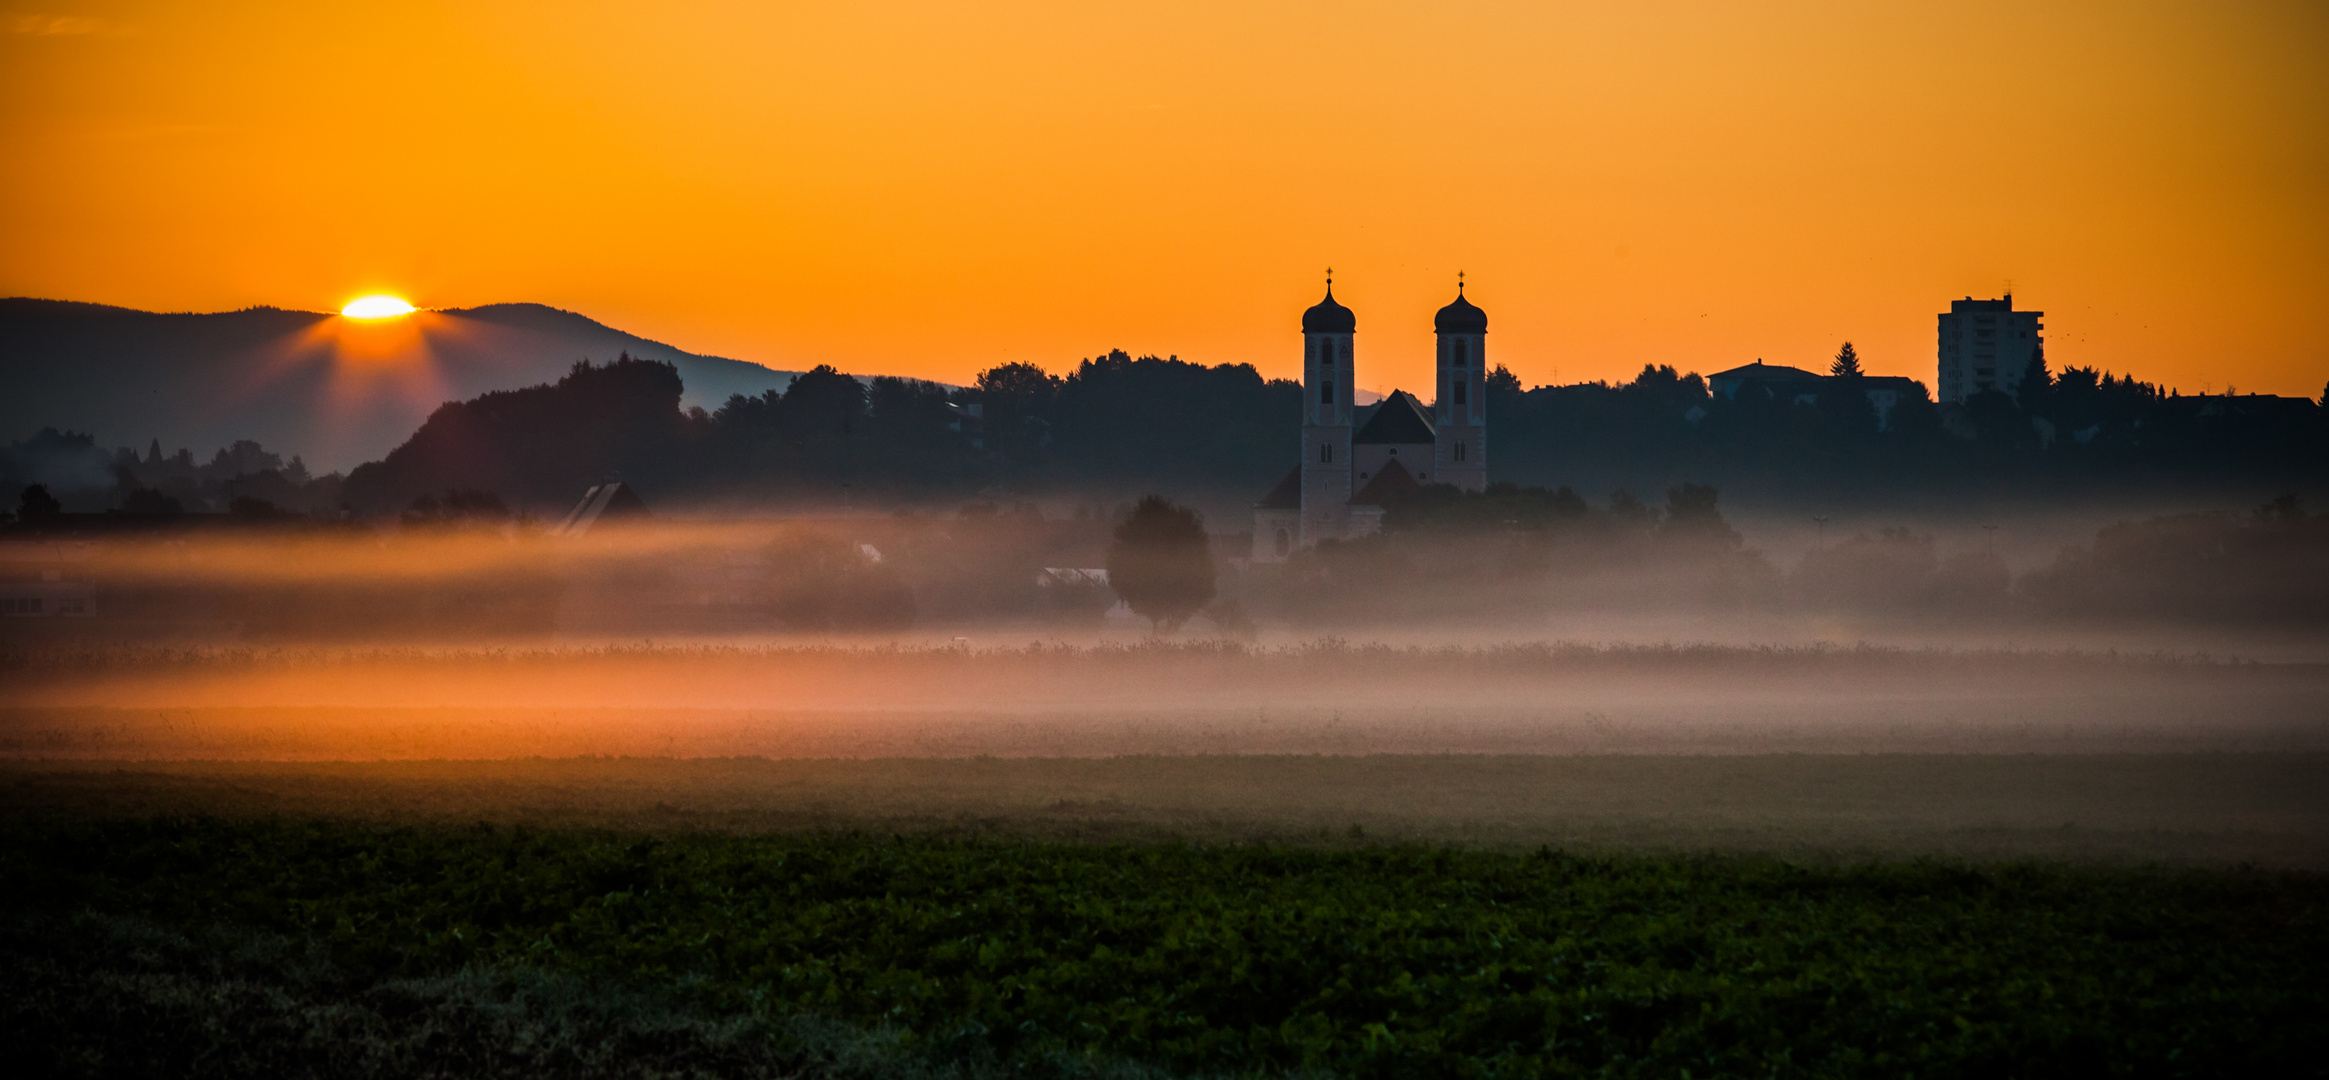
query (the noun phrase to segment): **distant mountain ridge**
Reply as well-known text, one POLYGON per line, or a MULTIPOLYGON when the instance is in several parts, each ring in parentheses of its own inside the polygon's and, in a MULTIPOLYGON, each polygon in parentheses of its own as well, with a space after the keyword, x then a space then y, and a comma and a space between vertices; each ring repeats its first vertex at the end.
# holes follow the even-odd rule
POLYGON ((784 388, 797 372, 684 350, 609 327, 576 313, 527 302, 425 312, 384 323, 356 323, 336 315, 261 307, 221 313, 159 313, 74 301, 0 298, 0 440, 23 438, 43 426, 88 432, 103 446, 145 447, 150 440, 202 452, 252 438, 287 456, 300 453, 317 473, 380 458, 411 435, 440 404, 555 381, 579 361, 609 362, 621 354, 673 363, 685 384, 684 405, 715 409, 730 396, 784 388))

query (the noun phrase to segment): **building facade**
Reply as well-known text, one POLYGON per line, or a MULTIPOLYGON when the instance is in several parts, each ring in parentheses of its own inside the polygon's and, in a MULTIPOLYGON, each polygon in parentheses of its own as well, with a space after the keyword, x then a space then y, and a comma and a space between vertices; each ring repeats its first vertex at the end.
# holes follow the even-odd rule
POLYGON ((1450 483, 1472 491, 1486 487, 1486 314, 1460 295, 1437 313, 1436 401, 1427 406, 1401 390, 1368 407, 1355 406, 1355 314, 1333 298, 1330 281, 1326 298, 1303 313, 1304 365, 1300 463, 1255 506, 1252 559, 1257 562, 1281 562, 1297 548, 1324 540, 1360 536, 1378 529, 1384 501, 1398 491, 1430 483, 1450 483))
POLYGON ((1951 311, 1938 316, 1938 364, 1936 400, 1946 404, 1961 404, 1970 396, 1992 388, 2013 396, 2033 355, 2042 348, 2043 311, 2014 311, 2010 292, 2001 299, 1979 300, 1969 297, 1951 303, 1951 311))

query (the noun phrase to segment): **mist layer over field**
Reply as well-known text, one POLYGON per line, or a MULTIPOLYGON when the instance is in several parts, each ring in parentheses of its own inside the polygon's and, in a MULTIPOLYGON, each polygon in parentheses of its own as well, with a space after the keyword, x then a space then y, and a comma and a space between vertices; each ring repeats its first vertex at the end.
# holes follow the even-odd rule
POLYGON ((11 705, 0 713, 0 753, 11 757, 307 760, 606 755, 833 758, 1292 753, 2086 753, 2329 750, 2329 665, 2268 665, 2068 653, 1521 645, 1481 648, 1360 646, 1331 641, 1278 648, 1219 643, 979 648, 655 647, 511 650, 145 649, 22 651, 10 656, 11 705))
POLYGON ((1222 560, 1220 599, 1179 635, 1108 615, 1106 588, 1038 586, 1043 567, 1101 564, 1105 517, 960 516, 619 527, 576 542, 518 529, 420 525, 390 533, 232 534, 86 548, 75 572, 100 582, 98 619, 13 625, 0 649, 0 775, 18 812, 260 813, 670 828, 980 830, 1074 838, 1167 836, 1336 842, 1355 835, 1494 844, 2318 864, 2329 849, 2329 662, 2309 621, 2058 619, 2004 594, 1961 605, 1924 583, 1888 593, 1892 563, 1853 563, 1853 589, 1776 587, 1736 551, 1700 559, 1552 563, 1499 578, 1492 543, 1471 545, 1490 570, 1382 577, 1396 546, 1280 569, 1222 560))

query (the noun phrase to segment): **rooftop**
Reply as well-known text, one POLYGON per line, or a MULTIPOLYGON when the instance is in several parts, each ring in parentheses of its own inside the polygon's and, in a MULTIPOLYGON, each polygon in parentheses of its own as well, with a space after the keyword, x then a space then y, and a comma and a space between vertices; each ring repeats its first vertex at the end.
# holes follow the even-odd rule
POLYGON ((1436 431, 1428 415, 1412 396, 1395 389, 1392 394, 1376 407, 1373 414, 1352 438, 1353 444, 1429 444, 1436 442, 1436 431))

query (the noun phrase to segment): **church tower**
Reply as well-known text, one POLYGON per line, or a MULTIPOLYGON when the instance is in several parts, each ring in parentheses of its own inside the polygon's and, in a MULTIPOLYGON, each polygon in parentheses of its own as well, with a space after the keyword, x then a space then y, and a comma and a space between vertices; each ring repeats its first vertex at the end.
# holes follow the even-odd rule
POLYGON ((1334 300, 1329 276, 1326 298, 1303 313, 1302 326, 1305 344, 1301 480, 1301 518, 1299 544, 1345 536, 1350 500, 1353 494, 1351 452, 1354 391, 1353 349, 1355 314, 1334 300))
POLYGON ((1459 274, 1459 296, 1436 314, 1437 348, 1437 401, 1433 411, 1436 431, 1434 480, 1476 492, 1486 487, 1485 386, 1488 371, 1483 347, 1488 320, 1483 310, 1471 304, 1463 295, 1463 285, 1459 274))

